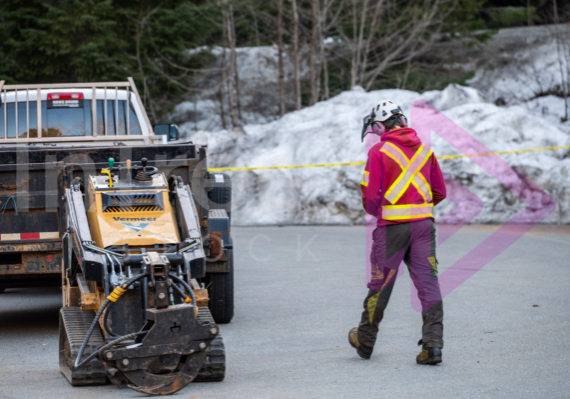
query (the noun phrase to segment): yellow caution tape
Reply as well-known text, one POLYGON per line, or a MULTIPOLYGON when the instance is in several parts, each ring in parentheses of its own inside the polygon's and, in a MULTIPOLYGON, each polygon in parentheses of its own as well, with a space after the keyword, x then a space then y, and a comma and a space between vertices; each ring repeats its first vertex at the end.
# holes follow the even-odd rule
MULTIPOLYGON (((278 169, 291 169, 302 168, 325 167, 361 165, 365 165, 367 162, 346 162, 342 163, 313 164, 301 165, 272 166, 260 167, 236 167, 214 168, 207 169, 210 172, 241 171, 263 170, 278 169)), ((494 155, 511 154, 530 152, 544 151, 551 150, 570 149, 570 145, 565 146, 558 146, 508 151, 488 152, 486 153, 449 155, 436 157, 440 160, 443 160, 468 157, 473 157, 494 155)))
POLYGON ((451 155, 436 157, 439 159, 445 160, 446 159, 451 159, 467 157, 473 157, 494 155, 511 154, 530 152, 534 152, 551 150, 570 149, 570 145, 566 146, 559 146, 547 147, 531 149, 527 149, 507 151, 490 152, 484 153, 472 154, 464 155, 466 154, 451 155))
POLYGON ((239 167, 233 168, 229 167, 225 168, 211 168, 207 170, 210 172, 235 171, 263 170, 272 169, 293 169, 298 168, 321 167, 343 166, 356 165, 362 165, 366 162, 347 162, 345 163, 338 163, 320 164, 298 165, 278 166, 256 167, 239 167))

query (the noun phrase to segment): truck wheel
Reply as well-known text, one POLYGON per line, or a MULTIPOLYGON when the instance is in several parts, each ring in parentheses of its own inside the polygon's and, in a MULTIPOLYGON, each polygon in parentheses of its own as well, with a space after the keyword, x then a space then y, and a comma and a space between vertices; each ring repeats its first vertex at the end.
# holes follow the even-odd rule
POLYGON ((208 193, 208 197, 211 202, 210 205, 210 209, 225 209, 231 222, 231 200, 232 190, 230 177, 226 174, 216 173, 211 173, 210 178, 209 186, 211 189, 208 193))
POLYGON ((230 254, 229 263, 229 267, 230 271, 226 273, 208 273, 205 278, 205 284, 208 289, 209 299, 209 309, 216 323, 221 324, 230 323, 234 315, 234 276, 233 253, 233 249, 230 254))

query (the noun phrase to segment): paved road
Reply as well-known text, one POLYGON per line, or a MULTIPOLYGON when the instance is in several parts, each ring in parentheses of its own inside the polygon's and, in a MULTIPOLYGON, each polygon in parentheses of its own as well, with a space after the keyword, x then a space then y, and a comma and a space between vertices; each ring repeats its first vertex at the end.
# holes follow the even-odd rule
MULTIPOLYGON (((421 317, 410 305, 410 281, 406 273, 397 283, 381 329, 380 338, 371 361, 360 360, 346 342, 347 330, 356 324, 366 290, 364 286, 364 227, 268 227, 264 228, 235 228, 237 308, 234 322, 221 327, 228 350, 227 378, 223 383, 195 383, 178 393, 178 397, 201 398, 410 398, 569 398, 570 342, 567 335, 570 328, 570 227, 536 227, 445 299, 445 335, 444 364, 433 367, 415 365, 416 341, 420 338, 421 317)), ((116 389, 113 385, 85 388, 72 388, 58 371, 58 314, 60 295, 57 290, 12 290, 0 296, 0 398, 94 398, 143 397, 134 391, 116 389)), ((497 228, 472 226, 463 229, 439 248, 440 266, 449 266, 490 235, 497 228)))

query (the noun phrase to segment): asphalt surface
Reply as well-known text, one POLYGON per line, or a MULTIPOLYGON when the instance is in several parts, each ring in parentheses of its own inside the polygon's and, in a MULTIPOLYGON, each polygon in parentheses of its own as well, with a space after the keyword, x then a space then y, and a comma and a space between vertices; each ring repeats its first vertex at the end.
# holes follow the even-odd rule
MULTIPOLYGON (((236 314, 231 324, 221 326, 227 349, 227 376, 223 383, 192 383, 175 396, 194 398, 469 398, 570 398, 570 341, 567 336, 570 329, 570 227, 535 227, 444 299, 445 335, 444 362, 438 366, 415 365, 421 326, 421 315, 411 307, 410 284, 407 272, 397 281, 372 359, 361 360, 347 342, 347 331, 357 323, 365 293, 365 229, 361 227, 286 227, 234 228, 236 295, 236 314)), ((19 289, 0 294, 0 398, 107 398, 144 396, 128 389, 119 390, 112 385, 96 387, 72 388, 58 370, 58 313, 61 301, 58 289, 19 289)), ((440 273, 492 234, 496 226, 471 226, 462 229, 438 248, 440 273)))

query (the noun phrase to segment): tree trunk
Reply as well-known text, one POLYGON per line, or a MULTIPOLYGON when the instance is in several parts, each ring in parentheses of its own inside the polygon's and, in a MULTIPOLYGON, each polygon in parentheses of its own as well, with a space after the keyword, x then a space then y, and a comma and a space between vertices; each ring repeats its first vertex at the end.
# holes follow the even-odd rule
POLYGON ((278 5, 277 28, 278 44, 279 82, 279 100, 280 118, 285 114, 285 99, 284 76, 283 51, 283 16, 284 0, 277 0, 278 5))
MULTIPOLYGON (((351 47, 352 54, 351 59, 351 73, 350 86, 351 90, 356 84, 357 80, 357 50, 355 45, 353 44, 351 47)), ((353 27, 353 43, 358 43, 357 42, 357 27, 358 23, 357 12, 357 8, 358 0, 353 0, 353 19, 352 23, 353 27)))
POLYGON ((225 75, 225 48, 222 53, 222 56, 220 64, 220 79, 219 90, 218 97, 219 95, 220 112, 220 116, 223 129, 226 131, 227 127, 225 119, 224 100, 224 89, 223 91, 225 80, 226 80, 225 75))
MULTIPOLYGON (((232 52, 230 48, 230 61, 225 73, 226 77, 227 86, 228 94, 228 100, 230 117, 232 124, 232 128, 235 128, 237 126, 237 122, 235 113, 234 98, 233 99, 234 93, 232 78, 233 74, 233 61, 231 60, 232 52)), ((227 39, 228 43, 231 48, 232 44, 232 35, 231 22, 227 10, 227 0, 222 0, 224 1, 220 4, 222 12, 224 29, 227 39)), ((223 51, 225 54, 225 45, 223 51)))
POLYGON ((361 54, 360 60, 361 70, 360 79, 363 83, 365 79, 365 75, 368 65, 368 56, 370 52, 370 46, 375 36, 374 33, 379 29, 379 23, 381 15, 383 8, 384 0, 378 0, 372 17, 369 30, 370 30, 370 33, 365 41, 364 48, 361 54))
POLYGON ((309 66, 310 64, 310 86, 311 92, 310 105, 315 104, 318 99, 317 86, 316 80, 317 76, 315 61, 317 48, 318 36, 318 28, 319 24, 318 17, 318 6, 319 8, 318 0, 311 0, 311 21, 312 27, 311 32, 310 55, 309 66))
POLYGON ((330 1, 324 0, 321 10, 321 15, 319 28, 320 46, 320 62, 322 70, 323 77, 323 81, 324 93, 322 99, 324 100, 328 100, 330 95, 329 92, 329 83, 328 68, 328 64, 325 52, 325 46, 324 41, 326 33, 325 31, 326 29, 327 13, 331 4, 330 1))
POLYGON ((231 39, 230 46, 232 67, 234 72, 234 80, 237 108, 238 118, 238 122, 241 127, 243 121, 241 105, 241 97, 239 79, 239 73, 237 65, 236 42, 236 35, 234 15, 233 11, 233 7, 230 3, 229 10, 229 20, 231 28, 231 39))
POLYGON ((557 24, 559 23, 557 4, 556 0, 552 0, 553 2, 553 9, 555 29, 555 33, 557 49, 558 59, 560 71, 562 87, 565 105, 565 114, 563 119, 563 123, 569 119, 568 111, 569 106, 568 101, 567 82, 565 80, 563 65, 562 52, 565 51, 563 42, 562 44, 557 24))
POLYGON ((294 68, 295 92, 295 101, 296 109, 299 110, 301 109, 301 92, 300 73, 299 50, 299 23, 297 7, 297 0, 291 0, 292 4, 292 10, 293 38, 293 46, 294 68))
MULTIPOLYGON (((368 0, 364 0, 362 6, 360 23, 358 40, 357 45, 357 52, 356 59, 357 67, 358 79, 361 84, 364 80, 364 74, 366 67, 364 64, 363 55, 364 31, 367 24, 369 18, 368 13, 368 0)), ((374 34, 371 29, 370 35, 374 34)))
POLYGON ((532 25, 531 10, 531 0, 527 0, 527 19, 528 17, 527 25, 530 26, 532 25))

